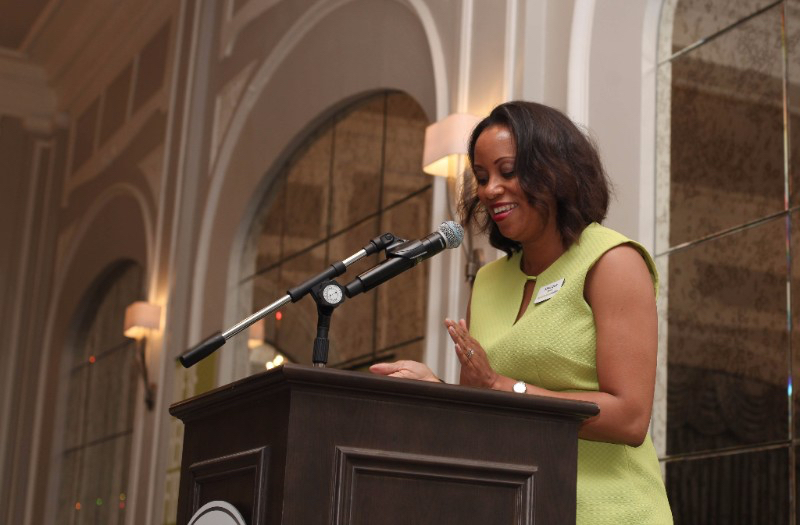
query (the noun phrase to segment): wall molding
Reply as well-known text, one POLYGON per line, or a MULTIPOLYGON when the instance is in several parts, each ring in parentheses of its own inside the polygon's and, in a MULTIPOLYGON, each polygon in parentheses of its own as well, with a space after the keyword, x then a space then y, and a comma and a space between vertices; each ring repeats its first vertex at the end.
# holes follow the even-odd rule
POLYGON ((57 319, 63 319, 63 315, 72 316, 74 312, 64 312, 60 309, 65 282, 81 243, 103 209, 115 199, 122 197, 132 197, 140 209, 145 233, 145 261, 151 266, 153 242, 152 217, 147 205, 147 199, 142 190, 128 183, 119 183, 108 188, 95 199, 75 227, 67 230, 71 236, 68 246, 63 252, 57 253, 54 263, 56 270, 53 275, 52 293, 43 325, 43 342, 42 347, 48 351, 41 360, 37 376, 37 390, 35 398, 34 421, 29 472, 36 473, 29 479, 25 523, 28 524, 32 518, 32 499, 37 496, 32 488, 38 485, 38 475, 51 475, 49 468, 44 468, 43 464, 49 465, 52 459, 50 455, 42 457, 40 453, 41 434, 48 403, 45 399, 44 392, 46 388, 48 371, 52 366, 59 366, 60 360, 53 358, 59 354, 64 345, 53 340, 57 319))
POLYGON ((45 69, 22 58, 11 57, 0 54, 0 113, 17 117, 36 123, 35 130, 41 127, 40 121, 48 123, 45 129, 51 131, 57 120, 56 94, 49 86, 45 69))
POLYGON ((594 23, 595 0, 575 0, 570 40, 568 73, 567 114, 575 122, 586 127, 589 121, 589 102, 592 31, 594 23))
POLYGON ((231 55, 240 33, 256 18, 273 7, 278 4, 282 0, 251 0, 234 13, 234 0, 226 0, 224 8, 224 18, 220 32, 219 60, 231 55))

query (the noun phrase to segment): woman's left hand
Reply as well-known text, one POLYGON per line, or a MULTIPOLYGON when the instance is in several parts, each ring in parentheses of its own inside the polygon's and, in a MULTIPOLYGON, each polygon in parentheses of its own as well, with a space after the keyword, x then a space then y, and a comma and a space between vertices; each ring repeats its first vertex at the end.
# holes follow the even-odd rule
POLYGON ((463 318, 458 322, 446 319, 445 325, 451 338, 455 344, 455 350, 461 365, 460 384, 488 388, 493 388, 499 376, 491 367, 484 349, 469 333, 466 322, 463 318))

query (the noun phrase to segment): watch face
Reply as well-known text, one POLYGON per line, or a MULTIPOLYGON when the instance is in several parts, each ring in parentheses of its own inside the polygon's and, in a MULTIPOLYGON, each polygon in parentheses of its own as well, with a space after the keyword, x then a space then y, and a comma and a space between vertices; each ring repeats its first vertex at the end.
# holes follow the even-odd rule
POLYGON ((338 304, 342 299, 342 290, 337 285, 331 284, 324 288, 322 293, 323 297, 328 303, 333 304, 338 304))

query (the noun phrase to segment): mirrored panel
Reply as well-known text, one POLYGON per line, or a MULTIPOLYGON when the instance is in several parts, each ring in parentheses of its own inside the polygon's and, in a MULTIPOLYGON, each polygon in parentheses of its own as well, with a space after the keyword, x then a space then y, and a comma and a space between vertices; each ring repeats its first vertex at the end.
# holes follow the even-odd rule
POLYGON ((669 245, 673 246, 697 240, 711 234, 738 226, 784 209, 783 57, 781 43, 781 9, 771 9, 671 62, 670 149, 669 196, 659 194, 658 199, 669 198, 669 245))
MULTIPOLYGON (((396 346, 406 342, 424 337, 426 316, 428 272, 429 262, 423 262, 377 288, 377 348, 382 349, 396 346)), ((383 228, 405 238, 417 239, 427 235, 430 229, 430 213, 429 204, 431 189, 388 210, 384 215, 383 228)))
MULTIPOLYGON (((282 198, 273 203, 273 208, 277 207, 283 214, 281 231, 282 251, 283 256, 289 256, 322 240, 328 235, 330 174, 333 133, 330 126, 326 126, 310 138, 293 157, 289 164, 282 190, 282 198)), ((274 229, 273 225, 265 224, 267 232, 274 229)))
MULTIPOLYGON (((374 349, 374 331, 376 298, 373 290, 345 300, 344 304, 335 310, 331 320, 330 339, 331 346, 329 358, 329 363, 334 366, 366 356, 371 356, 374 349)), ((378 234, 378 218, 373 218, 332 239, 330 252, 333 260, 340 260, 357 251, 378 234)), ((346 274, 336 280, 342 285, 346 285, 360 273, 370 268, 384 258, 382 253, 362 260, 349 268, 346 274)))
POLYGON ((693 524, 760 525, 789 524, 789 497, 790 491, 789 446, 775 449, 669 462, 666 465, 666 475, 665 482, 675 525, 693 524))
POLYGON ((798 382, 800 382, 800 211, 795 211, 791 216, 791 310, 792 332, 791 340, 792 348, 792 356, 791 363, 786 365, 791 367, 791 380, 784 393, 787 398, 792 400, 793 415, 794 439, 800 439, 800 397, 796 391, 798 382))
POLYGON ((427 120, 421 107, 412 98, 398 93, 387 95, 387 111, 384 165, 383 204, 388 206, 432 183, 431 177, 421 170, 424 141, 420 139, 424 137, 427 120))
MULTIPOLYGON (((429 233, 432 180, 421 172, 421 157, 427 120, 420 106, 410 96, 397 92, 385 92, 359 101, 327 119, 291 156, 262 199, 260 210, 251 226, 239 296, 244 315, 260 309, 281 297, 291 288, 362 249, 370 240, 385 232, 412 239, 429 233)), ((423 268, 350 300, 335 310, 331 324, 328 366, 358 369, 379 358, 376 348, 407 346, 423 337, 424 304, 427 294, 427 274, 423 268), (386 303, 389 296, 404 318, 389 330, 388 318, 377 328, 379 301, 386 303)), ((280 320, 274 314, 264 319, 261 339, 250 341, 250 374, 276 364, 275 357, 310 365, 317 322, 316 303, 309 297, 280 309, 280 320)), ((346 274, 336 279, 343 286, 385 258, 382 253, 365 258, 350 266, 346 274)), ((382 312, 392 310, 385 305, 382 312)))
POLYGON ((262 206, 267 210, 257 218, 253 228, 255 258, 256 256, 255 267, 256 272, 264 271, 280 261, 283 255, 282 247, 283 223, 286 210, 282 203, 286 201, 286 189, 285 178, 281 177, 270 191, 270 198, 262 206))
POLYGON ((791 183, 791 191, 790 206, 800 206, 800 0, 792 0, 787 8, 785 21, 787 36, 787 113, 789 120, 789 171, 791 183))
POLYGON ((667 393, 667 455, 786 440, 788 436, 787 398, 788 360, 786 228, 785 219, 776 220, 677 251, 669 255, 667 323, 668 370, 667 393))
POLYGON ((674 13, 674 22, 672 34, 673 47, 672 51, 677 52, 684 48, 727 28, 748 17, 781 2, 774 0, 677 0, 674 13))
MULTIPOLYGON (((290 303, 281 309, 282 314, 280 322, 276 323, 276 336, 277 348, 284 354, 294 356, 300 364, 311 364, 313 341, 316 335, 317 314, 316 305, 309 295, 295 303, 290 303)), ((282 291, 281 295, 285 294, 287 290, 303 282, 310 277, 317 274, 330 264, 327 260, 325 245, 320 245, 283 262, 280 267, 278 278, 278 287, 282 291)))
POLYGON ((380 192, 383 161, 383 141, 385 121, 384 115, 386 102, 385 96, 378 96, 370 99, 340 117, 334 126, 332 174, 332 206, 331 231, 336 232, 346 228, 372 214, 377 213, 380 208, 380 192))

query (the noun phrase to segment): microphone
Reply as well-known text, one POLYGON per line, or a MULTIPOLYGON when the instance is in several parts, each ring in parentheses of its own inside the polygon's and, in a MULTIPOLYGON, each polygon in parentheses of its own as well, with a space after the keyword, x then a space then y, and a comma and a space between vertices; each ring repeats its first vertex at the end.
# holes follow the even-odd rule
POLYGON ((454 221, 446 221, 440 225, 438 230, 419 240, 408 241, 387 250, 387 259, 370 269, 362 273, 345 287, 345 294, 350 298, 367 291, 383 283, 444 250, 459 247, 462 241, 464 233, 462 227, 454 221))

